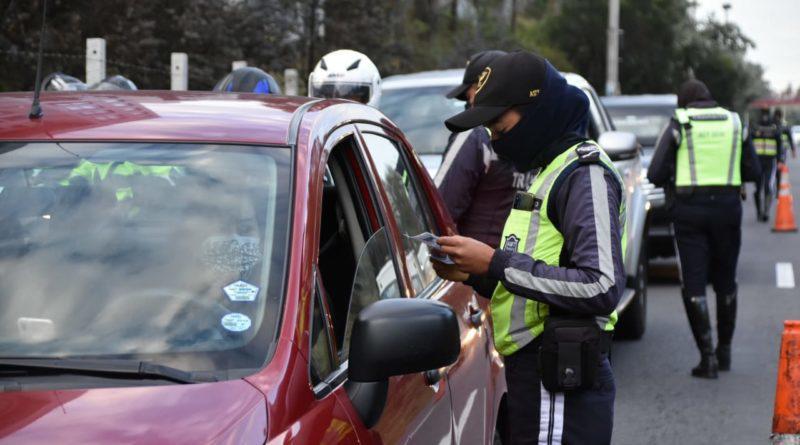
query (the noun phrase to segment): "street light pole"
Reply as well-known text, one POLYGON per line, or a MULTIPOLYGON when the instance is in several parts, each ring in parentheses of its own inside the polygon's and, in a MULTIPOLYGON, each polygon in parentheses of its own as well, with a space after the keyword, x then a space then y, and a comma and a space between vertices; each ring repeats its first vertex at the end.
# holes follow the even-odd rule
POLYGON ((607 37, 607 77, 605 91, 605 95, 618 95, 620 91, 618 70, 619 68, 619 26, 620 0, 609 0, 608 34, 607 37))
POLYGON ((729 12, 732 6, 730 2, 726 2, 722 4, 722 7, 724 11, 725 19, 725 24, 729 24, 729 12))

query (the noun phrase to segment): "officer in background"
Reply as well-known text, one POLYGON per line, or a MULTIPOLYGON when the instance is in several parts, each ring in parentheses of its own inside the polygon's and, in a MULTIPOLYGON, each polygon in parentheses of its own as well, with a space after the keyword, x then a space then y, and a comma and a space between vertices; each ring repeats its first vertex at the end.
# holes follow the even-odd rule
POLYGON ((681 86, 678 93, 678 109, 659 139, 648 172, 648 179, 657 186, 674 186, 670 212, 675 233, 681 276, 683 300, 693 335, 701 355, 701 363, 690 372, 694 377, 717 378, 718 370, 729 370, 731 365, 731 343, 735 325, 737 297, 736 269, 740 249, 742 212, 740 190, 743 181, 756 181, 759 176, 759 164, 751 144, 746 141, 738 115, 717 105, 706 86, 698 80, 689 80, 681 86), (718 345, 714 348, 705 288, 710 280, 717 297, 717 317, 718 345))
MULTIPOLYGON (((479 126, 469 131, 452 134, 441 166, 435 178, 436 185, 461 235, 479 240, 495 248, 499 246, 504 222, 509 214, 515 190, 526 191, 532 180, 532 174, 517 173, 510 162, 500 159, 492 149, 488 132, 485 127, 479 126)), ((479 76, 492 61, 506 53, 502 51, 483 51, 472 56, 469 61, 465 70, 462 83, 447 94, 447 98, 455 98, 466 102, 467 110, 473 103, 479 76)))
POLYGON ((496 249, 475 239, 461 236, 439 237, 439 243, 456 265, 433 264, 439 275, 447 280, 467 282, 481 295, 492 295, 491 308, 496 348, 505 358, 511 444, 559 443, 608 444, 611 440, 615 384, 608 358, 610 338, 617 316, 615 310, 625 285, 623 261, 624 202, 621 179, 611 160, 596 143, 585 138, 589 109, 588 97, 579 89, 567 84, 563 76, 545 59, 530 52, 515 52, 498 58, 480 75, 473 107, 445 122, 451 131, 464 131, 484 124, 491 132, 493 150, 502 158, 509 160, 518 171, 539 170, 528 192, 517 192, 502 234, 503 248, 496 249))
MULTIPOLYGON (((778 130, 781 136, 781 151, 782 157, 777 161, 780 163, 785 163, 787 156, 787 149, 791 149, 792 157, 796 159, 796 147, 791 133, 791 129, 783 118, 783 110, 777 107, 773 114, 775 123, 778 126, 778 130)), ((779 187, 781 180, 781 175, 782 171, 779 167, 776 171, 776 183, 779 187)))
POLYGON ((768 221, 774 190, 773 180, 776 176, 776 159, 783 157, 780 130, 771 116, 768 108, 762 108, 760 112, 759 122, 751 129, 752 141, 760 164, 761 175, 756 184, 754 196, 758 220, 764 222, 768 221))

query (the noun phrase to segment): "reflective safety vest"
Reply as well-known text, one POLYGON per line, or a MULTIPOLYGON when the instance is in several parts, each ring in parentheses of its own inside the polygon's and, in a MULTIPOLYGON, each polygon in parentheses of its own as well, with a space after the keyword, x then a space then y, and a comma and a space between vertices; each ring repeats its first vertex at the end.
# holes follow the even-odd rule
MULTIPOLYGON (((528 194, 534 197, 532 210, 512 209, 504 227, 502 237, 503 249, 528 255, 551 266, 559 266, 564 240, 563 236, 548 217, 547 210, 552 188, 559 176, 572 171, 581 165, 578 150, 590 149, 599 151, 599 158, 594 162, 609 170, 619 182, 620 190, 624 190, 623 182, 613 163, 596 142, 587 141, 575 145, 557 157, 538 174, 528 190, 528 194)), ((543 332, 544 323, 550 312, 547 304, 515 295, 506 289, 503 284, 499 282, 492 296, 491 305, 496 349, 503 355, 510 355, 526 345, 543 332)), ((604 330, 612 332, 617 319, 617 311, 613 312, 607 316, 596 317, 599 325, 604 330)), ((622 252, 626 251, 625 213, 624 194, 620 208, 622 252)))
POLYGON ((675 114, 681 130, 681 142, 677 152, 675 179, 675 187, 732 186, 741 186, 741 178, 742 130, 739 115, 720 107, 713 108, 698 108, 676 109, 675 114))
POLYGON ((774 125, 762 126, 760 125, 755 128, 753 132, 753 142, 757 156, 777 156, 778 152, 778 141, 780 137, 778 127, 774 125))
MULTIPOLYGON (((73 179, 79 177, 86 179, 91 185, 105 180, 111 175, 123 177, 138 176, 154 176, 164 179, 174 186, 174 182, 170 175, 173 173, 182 173, 181 169, 177 167, 165 165, 141 165, 126 161, 124 162, 115 162, 97 163, 90 161, 82 160, 79 165, 72 170, 67 178, 61 181, 61 186, 68 186, 73 179)), ((132 187, 120 187, 115 191, 117 200, 121 201, 132 198, 134 196, 132 187)))

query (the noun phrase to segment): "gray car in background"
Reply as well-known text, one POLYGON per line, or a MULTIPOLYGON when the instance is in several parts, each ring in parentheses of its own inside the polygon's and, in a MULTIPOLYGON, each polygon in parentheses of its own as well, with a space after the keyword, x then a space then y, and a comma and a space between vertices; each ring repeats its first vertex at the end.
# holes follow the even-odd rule
MULTIPOLYGON (((627 228, 627 248, 625 259, 627 286, 618 306, 621 317, 617 329, 617 335, 627 338, 640 338, 645 331, 647 294, 648 251, 646 234, 650 204, 648 200, 648 184, 642 164, 641 147, 632 133, 616 131, 613 123, 592 86, 582 77, 576 74, 564 73, 568 83, 581 89, 589 98, 591 114, 587 137, 596 140, 611 157, 621 174, 625 184, 627 228)), ((435 176, 442 162, 450 133, 444 125, 444 120, 464 110, 465 102, 444 97, 448 91, 461 83, 464 69, 451 69, 392 76, 383 79, 381 100, 378 106, 406 135, 431 176, 435 176)))
MULTIPOLYGON (((644 168, 645 176, 655 149, 658 137, 667 125, 677 106, 677 96, 672 94, 658 95, 607 96, 602 98, 602 102, 610 115, 616 128, 625 131, 634 133, 643 148, 642 163, 644 168)), ((649 199, 652 208, 650 216, 649 237, 650 257, 674 257, 674 248, 673 235, 667 217, 665 206, 665 193, 663 189, 655 187, 648 183, 649 199)))

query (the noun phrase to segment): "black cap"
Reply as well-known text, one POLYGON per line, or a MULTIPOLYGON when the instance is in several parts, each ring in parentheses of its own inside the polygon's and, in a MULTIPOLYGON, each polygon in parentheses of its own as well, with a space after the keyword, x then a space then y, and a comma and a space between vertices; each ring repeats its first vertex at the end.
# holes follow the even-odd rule
POLYGON ((461 113, 448 119, 445 123, 448 129, 454 132, 461 132, 490 122, 498 117, 509 108, 519 105, 531 104, 537 102, 543 93, 548 64, 547 60, 533 53, 520 51, 502 56, 493 61, 481 74, 478 81, 478 87, 473 106, 461 113))
POLYGON ((468 61, 465 70, 462 83, 446 94, 446 98, 455 98, 463 101, 467 101, 466 93, 470 86, 477 82, 481 73, 489 64, 499 57, 507 54, 506 52, 497 50, 487 50, 472 55, 468 61))

